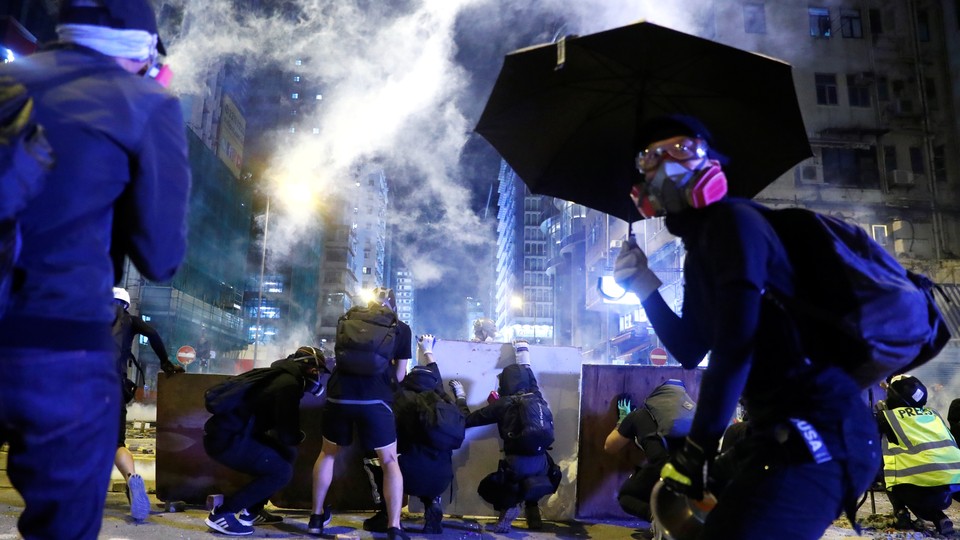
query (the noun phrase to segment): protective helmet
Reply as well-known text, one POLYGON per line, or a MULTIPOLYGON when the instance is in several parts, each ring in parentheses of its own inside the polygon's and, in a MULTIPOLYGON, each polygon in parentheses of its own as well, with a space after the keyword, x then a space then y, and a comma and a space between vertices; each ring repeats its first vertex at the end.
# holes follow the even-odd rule
POLYGON ((301 364, 301 369, 304 374, 306 383, 305 391, 319 397, 323 393, 323 388, 321 380, 321 375, 329 372, 324 354, 320 349, 310 346, 300 346, 297 351, 287 358, 294 360, 301 364), (309 368, 317 368, 316 373, 311 372, 309 368))
POLYGON ((473 323, 473 329, 475 338, 482 341, 488 338, 492 340, 496 334, 497 329, 494 321, 488 318, 478 318, 473 323))
POLYGON ((389 307, 392 310, 396 311, 396 298, 394 290, 390 288, 378 287, 372 290, 372 302, 389 307))
POLYGON ((908 375, 898 375, 891 378, 889 383, 888 390, 887 405, 890 408, 907 407, 924 407, 927 401, 927 389, 920 380, 915 377, 908 375))
POLYGON ((129 308, 130 304, 130 296, 127 290, 119 287, 113 288, 114 299, 122 303, 125 309, 129 308))

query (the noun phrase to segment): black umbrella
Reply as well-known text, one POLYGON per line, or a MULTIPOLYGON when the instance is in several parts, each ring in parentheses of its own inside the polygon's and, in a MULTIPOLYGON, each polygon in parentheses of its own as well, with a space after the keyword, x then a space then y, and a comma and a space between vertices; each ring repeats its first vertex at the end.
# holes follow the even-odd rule
POLYGON ((726 169, 730 195, 752 197, 790 168, 812 155, 796 96, 790 65, 781 61, 652 24, 645 22, 516 51, 508 54, 476 129, 493 146, 533 192, 572 201, 626 220, 640 219, 628 196, 631 186, 641 178, 634 165, 636 128, 640 122, 660 115, 678 113, 698 117, 712 132, 714 148, 731 159, 726 169))

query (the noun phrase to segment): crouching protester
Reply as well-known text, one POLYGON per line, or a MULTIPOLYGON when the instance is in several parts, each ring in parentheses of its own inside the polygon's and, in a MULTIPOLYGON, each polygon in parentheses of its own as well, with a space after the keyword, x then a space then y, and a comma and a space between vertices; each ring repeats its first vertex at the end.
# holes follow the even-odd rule
POLYGON ((512 523, 520 514, 519 504, 524 504, 528 529, 542 529, 542 520, 538 503, 539 499, 556 491, 560 482, 560 469, 553 462, 547 451, 554 439, 553 416, 539 389, 537 381, 530 367, 530 353, 527 341, 516 341, 515 346, 517 363, 506 367, 499 375, 499 387, 488 399, 488 405, 469 414, 466 420, 467 428, 496 423, 503 443, 504 458, 500 460, 498 470, 484 478, 478 487, 478 494, 498 511, 498 521, 490 527, 493 532, 508 533, 512 530, 512 523))
POLYGON ((897 375, 887 385, 887 401, 878 403, 877 418, 883 440, 883 476, 898 528, 913 528, 910 510, 919 518, 933 523, 940 535, 953 535, 954 525, 943 511, 951 505, 951 495, 960 488, 960 451, 947 425, 937 411, 927 407, 927 390, 920 380, 910 375, 897 375))
POLYGON ((648 266, 646 253, 633 241, 624 242, 615 264, 616 282, 638 296, 653 327, 667 349, 687 370, 697 367, 709 352, 710 360, 703 375, 693 422, 685 442, 660 473, 671 490, 698 501, 706 498, 705 479, 711 471, 720 440, 741 396, 752 424, 746 439, 738 444, 738 466, 703 524, 700 540, 818 539, 842 512, 853 518, 858 498, 872 482, 879 464, 879 435, 857 381, 837 364, 811 362, 800 348, 790 315, 763 295, 770 283, 789 291, 796 290, 794 260, 756 203, 726 196, 725 157, 717 152, 708 129, 694 118, 676 115, 652 119, 637 126, 635 138, 636 164, 643 179, 628 193, 643 216, 664 216, 667 231, 680 238, 686 251, 683 269, 684 295, 680 314, 673 311, 658 291, 661 281, 648 266))
MULTIPOLYGON (((404 493, 420 500, 424 507, 424 534, 442 534, 442 495, 449 487, 453 478, 452 453, 463 444, 465 425, 465 417, 469 413, 462 384, 457 381, 450 381, 457 400, 450 398, 444 389, 441 374, 432 349, 437 339, 432 335, 426 334, 418 337, 418 365, 412 368, 403 379, 395 396, 394 408, 397 430, 398 461, 403 479, 404 493)), ((374 496, 380 507, 374 516, 364 521, 363 529, 376 532, 387 532, 387 514, 381 493, 383 476, 377 463, 367 458, 364 464, 371 480, 374 496)))
POLYGON ((650 500, 652 489, 659 479, 661 470, 671 455, 681 448, 689 432, 696 405, 694 401, 687 393, 683 382, 676 379, 669 379, 658 386, 649 394, 640 407, 632 410, 629 398, 621 398, 618 402, 618 423, 604 441, 604 451, 609 454, 616 454, 629 444, 634 444, 643 451, 645 460, 619 489, 618 501, 625 512, 652 523, 650 500))
POLYGON ((300 428, 300 400, 308 392, 318 397, 323 391, 323 381, 329 373, 323 353, 318 348, 303 346, 290 356, 273 362, 269 368, 260 368, 232 377, 208 390, 205 397, 207 409, 213 414, 204 427, 204 448, 212 459, 232 469, 253 476, 252 480, 234 493, 225 496, 222 503, 214 509, 204 521, 211 529, 230 536, 248 535, 254 532, 253 525, 267 525, 281 522, 282 518, 263 509, 270 497, 289 483, 292 477, 298 446, 306 437, 300 428))

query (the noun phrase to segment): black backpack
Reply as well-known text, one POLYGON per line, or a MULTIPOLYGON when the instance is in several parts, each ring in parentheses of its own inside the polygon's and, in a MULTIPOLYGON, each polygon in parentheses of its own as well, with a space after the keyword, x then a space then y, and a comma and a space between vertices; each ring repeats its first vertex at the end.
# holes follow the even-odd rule
POLYGON ((45 182, 46 173, 53 165, 53 152, 43 133, 42 127, 35 122, 33 111, 33 103, 24 86, 9 77, 0 77, 0 318, 4 313, 11 293, 16 287, 15 267, 22 245, 17 215, 42 188, 45 182))
POLYGON ((283 369, 268 368, 256 368, 229 378, 207 389, 204 394, 206 410, 212 414, 228 414, 237 413, 241 416, 248 416, 250 410, 247 405, 246 398, 252 389, 264 385, 278 375, 284 373, 283 369))
POLYGON ((445 400, 434 391, 425 391, 414 394, 413 398, 418 413, 420 433, 419 437, 422 443, 437 450, 445 451, 458 449, 462 445, 465 435, 465 417, 459 408, 455 404, 445 400))
POLYGON ((795 272, 795 292, 791 295, 771 285, 764 295, 786 311, 796 324, 801 349, 814 362, 839 364, 865 389, 891 375, 914 369, 935 357, 950 339, 949 329, 933 297, 934 285, 928 278, 905 269, 859 226, 805 209, 796 208, 776 210, 754 205, 769 222, 782 242, 795 272))
POLYGON ((643 402, 643 406, 648 412, 654 421, 657 427, 656 435, 662 438, 681 438, 687 436, 691 428, 696 406, 695 402, 681 385, 667 382, 655 388, 643 402))
POLYGON ((397 337, 398 319, 395 313, 387 307, 375 303, 365 306, 354 306, 338 319, 335 348, 336 368, 348 374, 367 376, 376 375, 385 371, 394 357, 397 337))
POLYGON ((546 402, 539 393, 525 393, 506 397, 511 400, 504 416, 504 434, 506 439, 512 441, 511 446, 519 453, 529 455, 539 454, 548 449, 554 441, 554 426, 552 414, 546 402))

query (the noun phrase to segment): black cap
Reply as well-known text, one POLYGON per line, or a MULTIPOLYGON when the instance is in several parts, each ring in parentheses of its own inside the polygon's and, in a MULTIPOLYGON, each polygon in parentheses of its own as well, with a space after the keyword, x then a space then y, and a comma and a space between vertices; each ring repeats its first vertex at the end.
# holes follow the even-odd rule
POLYGON ((705 125, 697 118, 687 115, 674 114, 670 115, 658 116, 638 123, 634 145, 635 152, 639 152, 647 148, 651 143, 673 137, 684 136, 703 139, 709 147, 709 157, 717 160, 724 164, 728 162, 728 158, 714 149, 714 143, 712 135, 705 125))
POLYGON ((61 3, 59 22, 67 24, 82 24, 108 27, 118 29, 127 29, 142 30, 158 35, 157 48, 159 53, 166 55, 165 47, 159 37, 157 21, 153 9, 148 0, 66 0, 61 3))

